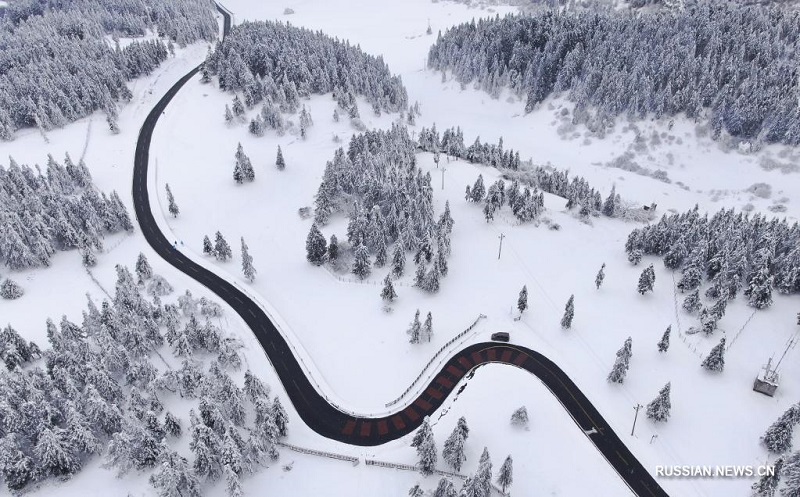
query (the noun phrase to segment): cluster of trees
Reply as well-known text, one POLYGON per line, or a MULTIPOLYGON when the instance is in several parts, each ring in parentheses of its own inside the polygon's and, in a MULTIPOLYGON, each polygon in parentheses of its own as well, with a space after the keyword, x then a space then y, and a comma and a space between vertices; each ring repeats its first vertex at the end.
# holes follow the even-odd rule
POLYGON ((58 325, 47 319, 48 349, 41 351, 36 344, 24 341, 10 325, 0 332, 0 357, 6 366, 0 372, 0 475, 10 491, 18 491, 35 482, 52 477, 68 477, 76 473, 95 455, 104 455, 109 466, 121 472, 155 470, 150 480, 160 495, 199 495, 201 481, 225 477, 230 495, 241 495, 239 476, 252 471, 267 458, 277 458, 276 441, 287 434, 287 415, 277 398, 270 400, 269 389, 248 371, 241 389, 229 376, 229 371, 241 369, 240 343, 207 320, 201 324, 199 316, 214 314, 214 305, 204 306, 187 292, 175 303, 162 304, 158 296, 148 302, 140 291, 145 281, 155 278, 144 256, 140 256, 136 266, 139 284, 127 268, 118 265, 115 296, 98 307, 90 299, 80 325, 63 317, 58 325), (197 404, 190 410, 188 424, 168 411, 165 406, 179 396, 197 404), (191 464, 170 445, 185 432, 192 438, 189 447, 194 457, 191 464), (152 363, 165 350, 171 349, 180 366, 160 369, 152 363), (255 421, 248 420, 247 411, 255 411, 255 421))
POLYGON ((255 173, 250 159, 244 152, 240 142, 237 146, 237 150, 235 154, 235 162, 233 174, 234 181, 238 184, 241 184, 246 181, 251 182, 255 180, 255 173))
POLYGON ((718 320, 724 315, 727 302, 735 298, 741 288, 750 306, 760 309, 770 306, 774 289, 783 294, 800 293, 800 225, 757 214, 752 216, 724 209, 710 217, 706 214, 701 216, 697 206, 688 212, 663 216, 659 222, 634 230, 629 234, 625 247, 629 260, 635 264, 639 262, 644 254, 661 256, 667 268, 682 271, 677 286, 682 293, 688 293, 682 305, 689 312, 700 312, 701 328, 708 334, 714 331, 718 320), (704 308, 700 296, 700 287, 705 282, 709 282, 704 294, 714 302, 704 308))
POLYGON ((774 474, 766 474, 752 485, 753 495, 760 497, 775 497, 782 480, 784 485, 780 490, 780 496, 790 497, 798 495, 800 491, 800 450, 788 455, 784 455, 792 449, 792 439, 794 426, 800 423, 800 402, 787 409, 769 428, 761 438, 761 442, 772 453, 780 456, 774 463, 774 474))
MULTIPOLYGON (((239 100, 238 111, 265 101, 261 119, 266 126, 276 129, 283 127, 281 113, 293 113, 301 109, 300 100, 314 94, 332 93, 339 104, 353 118, 359 117, 355 96, 363 96, 378 111, 398 112, 407 108, 407 93, 400 78, 392 75, 382 58, 366 54, 358 47, 315 31, 278 22, 266 21, 262 22, 245 22, 234 27, 228 36, 207 56, 203 70, 205 79, 209 80, 211 75, 217 75, 220 89, 243 94, 243 104, 239 100)), ((237 104, 235 99, 233 113, 237 116, 237 104)), ((311 124, 310 117, 306 122, 306 127, 311 124)))
POLYGON ((409 342, 413 344, 424 342, 430 342, 433 334, 432 321, 432 313, 428 311, 424 325, 420 321, 420 312, 417 308, 414 319, 407 330, 407 334, 409 335, 409 342))
POLYGON ((497 145, 481 142, 480 137, 476 137, 475 142, 467 148, 464 144, 463 132, 460 127, 446 129, 441 136, 434 125, 429 129, 424 127, 420 130, 418 140, 418 147, 422 150, 436 154, 441 153, 474 163, 486 164, 496 168, 519 170, 520 160, 519 152, 512 149, 504 150, 502 136, 497 145))
POLYGON ((135 37, 142 36, 152 30, 182 46, 200 39, 211 40, 217 36, 218 28, 213 12, 213 4, 203 0, 177 0, 171 3, 154 0, 77 0, 66 2, 51 0, 25 0, 15 2, 5 8, 5 15, 0 17, 0 46, 4 47, 0 57, 0 139, 9 140, 18 129, 34 126, 46 131, 86 116, 97 110, 106 110, 112 131, 116 129, 116 107, 118 101, 131 99, 132 94, 125 84, 127 80, 149 73, 167 57, 169 47, 161 40, 135 41, 121 49, 109 46, 106 35, 135 37))
MULTIPOLYGON (((466 479, 460 491, 457 492, 452 481, 446 478, 442 478, 433 493, 433 497, 456 497, 461 494, 473 497, 487 497, 491 496, 492 476, 492 462, 487 448, 485 447, 480 458, 477 471, 466 479)), ((411 446, 416 448, 419 460, 418 467, 423 475, 429 476, 435 471, 437 459, 437 449, 429 418, 426 417, 412 440, 411 446)), ((464 451, 464 444, 470 432, 465 418, 461 417, 453 431, 446 441, 442 453, 443 458, 454 471, 459 472, 466 458, 464 451)), ((508 455, 498 473, 496 479, 497 484, 501 486, 504 492, 513 482, 513 459, 508 455)), ((421 497, 425 492, 417 485, 408 492, 410 496, 421 497)))
MULTIPOLYGON (((221 232, 217 231, 215 235, 215 240, 213 244, 208 236, 204 236, 202 252, 206 255, 212 256, 217 260, 221 262, 226 262, 233 257, 231 248, 221 232)), ((253 264, 253 257, 249 254, 249 249, 243 237, 240 238, 241 246, 241 257, 242 271, 245 278, 252 283, 255 279, 257 272, 253 264)))
POLYGON ((352 137, 347 153, 341 148, 336 151, 333 160, 327 163, 315 200, 315 217, 306 244, 308 261, 318 265, 327 260, 332 262, 340 257, 339 241, 333 235, 329 246, 319 227, 327 223, 331 216, 349 207, 349 222, 347 228, 347 241, 354 250, 353 273, 362 279, 370 275, 373 262, 369 255, 374 253, 374 266, 379 268, 391 263, 391 275, 397 279, 405 274, 406 251, 414 251, 414 262, 418 265, 415 280, 417 286, 429 292, 438 292, 440 278, 448 273, 447 260, 451 252, 450 237, 454 223, 448 203, 437 221, 434 217, 433 192, 430 173, 424 174, 416 167, 415 144, 409 137, 405 127, 394 125, 387 131, 370 131, 352 137))
POLYGON ((529 16, 513 16, 468 22, 450 29, 431 47, 427 63, 432 69, 451 70, 457 80, 466 83, 475 80, 488 92, 497 97, 504 86, 527 98, 526 111, 531 111, 550 95, 565 92, 576 104, 574 118, 601 129, 613 123, 615 117, 624 114, 639 120, 651 114, 657 118, 683 113, 690 118, 708 120, 715 139, 724 128, 731 136, 800 145, 800 111, 797 107, 795 62, 800 44, 800 17, 792 11, 777 7, 744 6, 725 2, 703 2, 681 12, 657 11, 650 13, 616 11, 600 12, 539 12, 529 16), (597 111, 595 116, 588 115, 591 107, 597 111))
POLYGON ((81 160, 76 166, 67 154, 62 166, 49 154, 45 173, 40 168, 17 164, 12 158, 7 169, 0 166, 0 261, 10 268, 15 270, 49 265, 52 255, 58 250, 80 249, 84 255, 84 265, 94 265, 93 250, 102 250, 104 234, 122 231, 133 232, 133 225, 127 210, 115 190, 108 196, 93 187, 89 170, 81 160))
POLYGON ((540 192, 534 187, 533 192, 527 185, 522 191, 518 180, 513 180, 508 190, 504 179, 499 179, 486 189, 483 178, 480 174, 471 188, 468 184, 465 190, 465 201, 477 203, 484 202, 483 212, 487 223, 493 220, 496 212, 504 206, 507 202, 514 216, 522 223, 529 222, 537 219, 544 210, 544 194, 540 192))
POLYGON ((585 178, 576 175, 570 179, 568 172, 556 169, 549 166, 535 166, 519 171, 507 171, 506 176, 523 184, 531 186, 548 193, 567 199, 566 207, 570 209, 578 207, 581 215, 586 216, 602 213, 610 217, 616 217, 620 215, 621 198, 614 188, 604 202, 599 191, 592 187, 585 178))

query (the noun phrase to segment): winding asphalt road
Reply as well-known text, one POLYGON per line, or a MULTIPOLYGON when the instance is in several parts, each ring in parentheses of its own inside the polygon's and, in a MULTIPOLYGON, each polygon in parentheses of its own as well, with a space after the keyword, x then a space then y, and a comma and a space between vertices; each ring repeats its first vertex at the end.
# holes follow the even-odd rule
MULTIPOLYGON (((290 399, 301 418, 315 432, 325 437, 358 446, 376 446, 409 434, 419 426, 425 416, 432 416, 463 378, 476 368, 487 363, 502 363, 526 370, 541 380, 634 493, 640 497, 663 496, 667 494, 628 449, 593 405, 568 376, 554 363, 539 353, 521 346, 489 342, 471 345, 452 356, 425 388, 422 394, 400 410, 388 416, 373 418, 356 416, 343 412, 328 402, 312 385, 285 339, 260 306, 229 282, 194 262, 173 247, 160 231, 151 209, 147 187, 150 143, 157 122, 171 100, 184 84, 198 73, 198 66, 180 79, 161 99, 147 117, 140 131, 135 153, 133 183, 133 198, 136 216, 147 242, 160 257, 213 292, 239 314, 250 328, 271 362, 290 399)), ((225 18, 224 34, 230 30, 230 15, 227 10, 217 7, 225 18)), ((591 479, 591 475, 576 475, 576 478, 591 479)))

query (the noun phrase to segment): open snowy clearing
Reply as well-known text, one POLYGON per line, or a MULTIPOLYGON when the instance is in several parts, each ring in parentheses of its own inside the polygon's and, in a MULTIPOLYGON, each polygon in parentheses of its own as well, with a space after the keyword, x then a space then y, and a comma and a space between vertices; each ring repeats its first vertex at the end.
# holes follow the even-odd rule
MULTIPOLYGON (((671 275, 655 260, 657 274, 655 294, 640 297, 634 290, 642 266, 630 267, 621 248, 632 225, 602 218, 589 227, 562 213, 563 200, 546 195, 547 214, 563 227, 558 232, 532 226, 516 227, 507 209, 488 226, 478 206, 463 202, 463 191, 481 172, 488 184, 496 179, 497 171, 460 162, 447 164, 444 191, 430 154, 418 155, 422 169, 433 171, 437 215, 449 199, 455 221, 450 272, 437 296, 428 296, 409 286, 396 286, 400 298, 390 315, 381 311, 380 285, 342 282, 305 261, 304 242, 311 222, 298 218, 297 209, 311 204, 325 163, 338 145, 330 139, 335 132, 347 143, 351 127, 330 120, 335 103, 327 96, 306 102, 316 122, 305 143, 295 136, 254 138, 244 126, 225 128, 221 112, 230 98, 197 78, 178 94, 159 124, 152 145, 154 201, 165 206, 163 184, 169 182, 183 213, 177 220, 165 219, 163 229, 185 243, 184 250, 200 254, 202 236, 220 229, 231 244, 236 258, 218 268, 241 282, 237 238, 244 235, 260 273, 251 290, 276 310, 325 392, 339 404, 364 413, 385 412, 384 405, 405 390, 440 345, 473 322, 479 313, 487 314, 469 340, 485 340, 493 330, 510 329, 513 340, 545 353, 569 373, 652 473, 657 464, 762 464, 767 454, 757 443, 764 429, 800 395, 792 379, 800 377, 796 349, 783 364, 783 382, 774 400, 751 392, 752 379, 763 362, 781 349, 795 331, 796 301, 779 296, 772 308, 754 314, 738 300, 720 323, 731 345, 724 374, 712 376, 699 369, 700 358, 721 336, 680 339, 677 332, 697 322, 680 309, 676 320, 671 275), (659 427, 640 416, 635 439, 627 436, 636 402, 647 404, 667 381, 672 381, 672 419, 659 427), (434 312, 434 343, 413 347, 406 342, 405 330, 416 309, 434 312), (633 336, 634 357, 625 385, 610 385, 604 380, 625 337, 633 336), (237 187, 231 179, 235 146, 240 140, 256 168, 256 183, 237 187), (516 323, 510 310, 523 283, 529 287, 531 309, 516 323), (567 299, 574 292, 577 314, 572 330, 564 332, 557 326, 567 299), (659 355, 654 346, 669 323, 674 327, 672 345, 667 355, 659 355), (592 278, 602 262, 607 263, 605 286, 596 292, 592 278), (282 173, 273 168, 277 144, 282 145, 288 168, 282 173), (497 261, 498 234, 505 234, 501 261, 497 261)), ((721 152, 716 144, 697 145, 692 124, 677 120, 671 132, 683 142, 660 146, 653 159, 635 158, 643 167, 666 170, 672 180, 687 184, 691 191, 628 172, 597 167, 624 152, 614 138, 561 141, 548 108, 523 118, 523 103, 497 100, 423 70, 427 49, 436 37, 423 34, 429 17, 434 31, 488 13, 449 3, 409 2, 399 5, 367 1, 293 2, 294 15, 283 17, 283 6, 236 0, 226 3, 239 20, 277 18, 347 38, 372 54, 383 54, 392 71, 402 75, 412 101, 419 100, 424 112, 417 125, 462 126, 467 144, 477 135, 492 142, 500 136, 524 157, 572 170, 606 193, 614 182, 624 199, 684 210, 697 203, 706 211, 751 203, 763 212, 778 198, 787 197, 787 215, 800 216, 800 175, 760 169, 758 157, 721 152), (772 185, 772 199, 741 192, 758 181, 772 185)), ((620 495, 626 488, 535 378, 511 368, 489 367, 481 369, 435 432, 440 447, 459 415, 465 415, 471 427, 467 471, 487 444, 497 467, 507 452, 515 456, 515 494, 582 495, 593 489, 604 495, 620 495), (521 437, 507 433, 510 411, 526 403, 532 415, 532 429, 521 437), (592 488, 580 487, 575 475, 591 475, 592 488)), ((135 100, 120 111, 121 135, 112 136, 99 115, 48 134, 49 144, 32 130, 0 148, 21 163, 44 163, 47 153, 84 157, 99 188, 118 191, 127 203, 136 133, 147 111, 170 85, 205 56, 206 45, 194 45, 168 61, 152 75, 131 84, 135 100)), ((81 268, 77 252, 56 255, 52 268, 16 274, 28 293, 20 300, 2 303, 3 317, 29 338, 44 344, 44 318, 64 314, 79 322, 87 290, 97 300, 104 295, 81 268)), ((284 449, 281 464, 296 459, 295 470, 285 473, 274 467, 244 482, 246 492, 268 487, 277 495, 311 493, 330 488, 347 488, 355 495, 405 495, 419 475, 298 456, 284 449)), ((132 264, 140 250, 150 255, 140 235, 109 237, 94 274, 110 291, 114 280, 114 263, 132 264)), ((150 495, 145 477, 114 480, 112 472, 87 470, 67 485, 42 489, 43 494, 62 495, 68 491, 85 494, 86 486, 107 490, 101 478, 122 486, 133 495, 150 495)), ((750 480, 659 480, 672 495, 746 495, 750 480)), ((358 454, 360 450, 339 446, 305 430, 286 401, 293 424, 288 442, 358 454)), ((376 459, 410 463, 415 459, 406 439, 371 450, 376 459)), ((277 392, 282 392, 254 339, 249 339, 248 361, 277 392)), ((154 271, 165 276, 177 289, 190 288, 195 296, 208 294, 152 256, 154 271)), ((347 220, 340 216, 322 231, 343 238, 347 220)), ((368 126, 387 127, 395 116, 365 117, 368 126)), ((387 268, 374 271, 369 281, 380 282, 387 268)), ((424 486, 433 489, 436 480, 429 478, 424 486)))

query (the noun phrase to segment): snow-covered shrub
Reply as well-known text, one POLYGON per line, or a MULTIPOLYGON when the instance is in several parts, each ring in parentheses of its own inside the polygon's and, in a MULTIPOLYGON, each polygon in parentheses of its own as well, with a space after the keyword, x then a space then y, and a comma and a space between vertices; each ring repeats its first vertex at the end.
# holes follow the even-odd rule
POLYGON ((158 296, 164 296, 169 294, 173 292, 173 287, 168 283, 166 279, 161 276, 156 274, 148 281, 147 286, 147 293, 151 295, 158 296))
POLYGON ((223 310, 221 306, 215 302, 205 298, 206 297, 201 297, 199 301, 201 315, 208 317, 218 317, 223 314, 223 310))
POLYGON ((529 418, 527 410, 525 406, 523 406, 514 411, 511 417, 511 425, 523 428, 527 428, 529 424, 529 418))
POLYGON ((12 300, 21 297, 24 293, 23 289, 14 281, 10 279, 6 279, 0 286, 0 295, 3 299, 12 300))
POLYGON ((744 191, 751 193, 755 196, 764 199, 769 199, 772 195, 772 186, 766 183, 761 182, 759 183, 754 183, 744 191))

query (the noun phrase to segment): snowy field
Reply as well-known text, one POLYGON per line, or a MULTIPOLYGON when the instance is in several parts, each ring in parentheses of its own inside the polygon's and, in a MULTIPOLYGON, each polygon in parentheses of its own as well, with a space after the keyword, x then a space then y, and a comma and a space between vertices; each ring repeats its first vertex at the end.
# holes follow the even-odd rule
MULTIPOLYGON (((514 341, 546 354, 572 377, 652 474, 658 464, 763 464, 768 454, 757 442, 766 427, 800 397, 798 351, 792 351, 782 366, 783 383, 774 399, 751 392, 752 379, 769 356, 780 353, 795 330, 796 299, 776 297, 773 307, 755 314, 740 300, 730 305, 713 338, 678 336, 697 320, 675 308, 672 275, 655 259, 655 293, 642 297, 635 292, 640 270, 627 262, 622 246, 633 225, 602 218, 589 227, 563 211, 563 199, 546 195, 547 216, 562 227, 556 232, 541 226, 516 226, 507 206, 491 225, 485 223, 480 207, 463 201, 463 189, 482 173, 488 185, 498 177, 496 170, 443 159, 444 189, 430 153, 418 155, 419 166, 432 172, 437 216, 449 199, 455 224, 450 272, 437 295, 429 296, 411 287, 410 274, 396 288, 400 298, 387 315, 378 296, 387 268, 375 270, 366 285, 340 280, 305 260, 305 239, 311 223, 298 217, 297 208, 311 205, 325 164, 339 145, 331 140, 336 133, 346 144, 353 130, 346 121, 332 122, 334 101, 327 95, 305 102, 315 121, 305 142, 294 136, 253 138, 243 126, 225 127, 222 110, 232 97, 195 78, 176 97, 157 126, 150 154, 153 211, 165 213, 161 224, 167 236, 184 242, 183 250, 245 286, 270 305, 326 395, 352 411, 378 413, 408 386, 440 346, 485 313, 470 341, 486 340, 492 331, 510 330, 514 341), (640 416, 635 437, 629 436, 634 404, 650 402, 667 380, 672 382, 672 419, 659 426, 640 416), (408 345, 405 330, 417 308, 434 316, 434 342, 417 346, 408 345), (221 230, 233 248, 234 260, 220 265, 200 255, 202 237, 221 230), (629 335, 633 340, 633 357, 625 385, 610 385, 605 380, 617 350, 629 335), (731 344, 722 375, 710 375, 699 367, 701 358, 724 332, 731 344), (257 180, 240 187, 232 182, 233 157, 238 141, 254 163, 257 180), (254 285, 243 283, 239 260, 239 236, 245 237, 259 273, 254 285), (531 308, 519 322, 511 309, 523 284, 528 286, 531 308), (560 330, 559 321, 569 294, 575 294, 575 321, 571 331, 560 330), (164 184, 169 183, 182 212, 178 219, 167 218, 164 184), (658 354, 655 344, 669 324, 674 328, 669 353, 658 354), (599 292, 593 285, 594 274, 605 261, 607 278, 599 292), (274 166, 277 145, 282 147, 288 168, 280 173, 274 166), (498 235, 505 235, 501 260, 497 260, 498 235)), ((579 137, 564 141, 558 133, 560 101, 524 117, 522 101, 498 100, 424 70, 426 55, 438 29, 491 13, 448 2, 298 1, 283 5, 249 0, 228 0, 237 22, 247 19, 282 19, 351 40, 369 53, 383 55, 392 72, 402 76, 412 102, 418 99, 423 113, 416 126, 462 127, 467 145, 478 135, 486 142, 499 138, 526 157, 580 174, 606 195, 613 183, 624 199, 682 211, 698 203, 703 211, 750 204, 761 213, 781 202, 790 218, 800 217, 800 175, 790 170, 797 160, 776 146, 754 154, 722 151, 717 143, 695 136, 694 124, 677 119, 670 131, 667 122, 636 124, 647 138, 652 128, 666 136, 632 159, 644 168, 665 170, 673 184, 603 166, 632 146, 633 133, 620 131, 603 139, 579 137), (773 187, 768 199, 744 191, 761 181, 773 187), (424 35, 429 19, 434 35, 424 35), (296 14, 283 16, 286 6, 296 14)), ((628 490, 539 381, 511 367, 492 366, 481 369, 434 429, 439 448, 461 414, 470 423, 466 471, 473 471, 483 445, 488 447, 497 469, 507 453, 515 458, 515 495, 624 495, 628 490), (524 403, 531 414, 531 431, 519 434, 507 425, 511 412, 524 403)), ((200 44, 179 51, 152 75, 132 83, 134 100, 120 110, 121 135, 111 135, 99 114, 48 134, 46 143, 37 131, 21 132, 14 142, 0 144, 0 153, 23 163, 45 163, 47 153, 84 157, 100 190, 116 189, 128 206, 135 136, 147 112, 169 86, 204 57, 208 46, 200 44)), ((436 478, 303 456, 283 450, 280 465, 296 461, 290 473, 274 467, 242 482, 248 495, 267 488, 275 495, 314 495, 330 488, 347 488, 350 495, 402 496, 417 481, 432 490, 436 478)), ((80 265, 77 252, 54 256, 52 268, 15 274, 27 293, 21 300, 0 302, 4 322, 10 322, 27 338, 45 344, 44 318, 65 315, 79 323, 87 292, 96 300, 104 295, 80 265)), ((101 286, 113 289, 115 263, 132 265, 139 250, 148 255, 155 272, 164 275, 176 289, 190 288, 195 296, 211 295, 152 255, 140 235, 108 237, 94 272, 101 286)), ((42 488, 41 495, 107 495, 109 486, 118 485, 132 495, 152 495, 145 475, 118 480, 98 465, 97 471, 86 470, 63 486, 42 488)), ((284 397, 292 422, 289 443, 413 464, 414 456, 407 439, 370 449, 350 448, 321 438, 304 428, 284 397)), ((659 479, 670 495, 747 496, 750 479, 659 479)), ((249 365, 283 397, 270 365, 245 327, 227 311, 229 329, 246 339, 249 365)), ((347 220, 339 215, 322 232, 343 239, 347 220)), ((375 117, 365 111, 361 114, 368 127, 388 127, 396 116, 375 117)), ((208 495, 224 495, 219 484, 208 495)))

